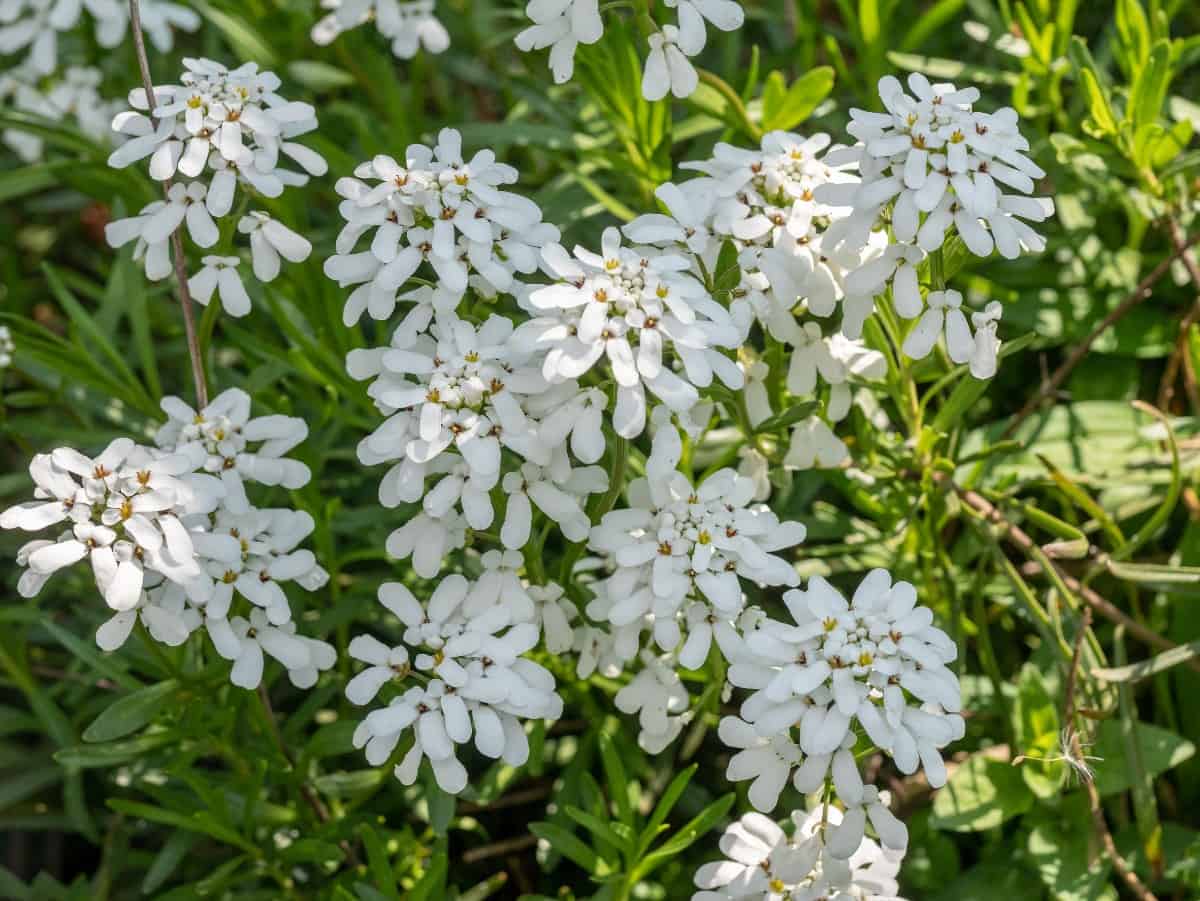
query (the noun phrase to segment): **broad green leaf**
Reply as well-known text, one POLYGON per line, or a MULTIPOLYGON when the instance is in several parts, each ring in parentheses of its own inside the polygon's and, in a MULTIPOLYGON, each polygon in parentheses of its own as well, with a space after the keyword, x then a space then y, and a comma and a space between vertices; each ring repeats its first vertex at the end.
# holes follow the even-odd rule
MULTIPOLYGON (((1115 720, 1105 720, 1099 725, 1093 747, 1084 749, 1086 754, 1100 759, 1091 761, 1095 774, 1095 784, 1100 794, 1105 796, 1128 790, 1132 785, 1127 763, 1120 723, 1115 720)), ((1147 723, 1136 723, 1135 730, 1142 761, 1148 776, 1153 777, 1177 766, 1192 757, 1196 746, 1189 740, 1166 729, 1147 723)))
POLYGON ((1029 810, 1035 798, 1018 769, 1008 762, 977 753, 958 766, 950 777, 947 784, 935 794, 931 824, 937 828, 962 832, 981 831, 995 828, 1006 821, 1029 810))
POLYGON ((1025 842, 1025 850, 1054 901, 1116 901, 1116 892, 1106 883, 1111 864, 1105 855, 1092 853, 1093 826, 1085 794, 1076 792, 1064 799, 1057 810, 1041 808, 1025 842))

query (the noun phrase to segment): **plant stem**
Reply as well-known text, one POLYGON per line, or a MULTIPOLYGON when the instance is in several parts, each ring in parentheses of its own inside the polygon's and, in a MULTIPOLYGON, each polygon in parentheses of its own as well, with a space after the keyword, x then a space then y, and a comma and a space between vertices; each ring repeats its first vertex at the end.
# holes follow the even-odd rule
MULTIPOLYGON (((193 303, 190 293, 180 226, 171 235, 173 262, 177 283, 196 395, 197 409, 202 409, 208 405, 208 394, 196 328, 193 303)), ((130 25, 137 59, 152 125, 155 106, 154 92, 141 24, 138 0, 129 0, 130 25)), ((162 182, 164 197, 168 198, 173 181, 169 178, 162 182)))
POLYGON ((700 81, 716 90, 725 100, 730 110, 736 117, 739 127, 756 143, 762 139, 762 130, 751 119, 748 111, 740 96, 726 81, 710 71, 699 69, 698 73, 700 81))
MULTIPOLYGON (((278 751, 282 757, 295 770, 295 763, 284 742, 278 726, 265 684, 260 682, 257 691, 268 732, 271 736, 278 751)), ((327 806, 301 775, 297 773, 298 784, 301 795, 312 809, 320 822, 324 824, 330 822, 331 816, 327 806)), ((347 861, 354 867, 360 866, 360 862, 354 849, 346 839, 340 839, 339 845, 346 856, 347 861)))

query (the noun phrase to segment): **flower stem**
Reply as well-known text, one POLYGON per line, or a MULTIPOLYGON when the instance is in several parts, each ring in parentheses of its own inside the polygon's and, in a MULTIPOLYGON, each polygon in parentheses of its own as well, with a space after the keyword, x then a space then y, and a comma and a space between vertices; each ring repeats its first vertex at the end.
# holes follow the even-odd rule
POLYGON ((762 130, 751 119, 748 111, 742 99, 728 82, 708 70, 700 69, 698 73, 700 81, 716 90, 725 100, 731 112, 735 115, 739 126, 755 144, 762 139, 762 130))
MULTIPOLYGON (((177 227, 172 234, 172 254, 176 279, 178 283, 179 299, 184 321, 188 348, 196 394, 197 409, 202 409, 208 405, 208 394, 196 328, 193 304, 189 289, 181 230, 177 227)), ((138 0, 129 0, 130 25, 141 78, 147 101, 149 114, 152 120, 155 107, 153 87, 141 24, 138 0)), ((172 182, 169 178, 162 182, 164 197, 168 197, 172 182)))

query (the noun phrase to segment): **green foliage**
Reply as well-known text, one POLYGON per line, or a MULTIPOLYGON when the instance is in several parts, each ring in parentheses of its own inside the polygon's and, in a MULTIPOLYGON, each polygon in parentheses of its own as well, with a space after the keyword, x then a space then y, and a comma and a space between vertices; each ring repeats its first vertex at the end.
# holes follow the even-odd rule
MULTIPOLYGON (((543 53, 519 54, 512 45, 523 3, 444 1, 451 49, 401 62, 369 27, 317 48, 308 38, 319 4, 254 0, 193 2, 204 27, 150 60, 158 80, 174 79, 182 55, 254 60, 280 74, 289 96, 314 102, 322 124, 312 143, 330 161, 330 175, 264 205, 313 240, 315 255, 253 292, 254 312, 241 320, 201 310, 202 359, 213 389, 243 386, 261 411, 304 417, 311 435, 297 452, 315 476, 301 491, 274 490, 274 500, 309 511, 317 524, 311 546, 332 577, 324 590, 289 598, 305 631, 337 646, 340 664, 305 695, 269 664, 262 698, 228 685, 228 663, 191 646, 164 650, 137 632, 118 654, 99 652, 91 638, 106 614, 86 573, 58 575, 34 601, 17 597, 15 565, 0 574, 8 602, 0 610, 0 894, 2 899, 459 899, 688 899, 696 866, 717 857, 717 833, 748 806, 744 783, 730 784, 715 724, 728 712, 719 660, 684 675, 698 706, 681 739, 657 757, 638 748, 636 723, 611 713, 625 676, 575 679, 572 661, 541 655, 565 693, 564 721, 531 729, 528 765, 471 760, 474 781, 457 801, 426 778, 405 789, 385 766, 370 768, 351 742, 358 713, 342 696, 352 634, 393 629, 374 609, 377 584, 396 578, 425 593, 433 587, 384 554, 385 535, 419 508, 379 509, 376 471, 359 465, 353 448, 377 421, 366 392, 343 369, 346 351, 385 340, 374 323, 343 327, 343 292, 321 273, 340 226, 332 183, 360 161, 458 126, 468 152, 488 146, 523 172, 521 186, 563 230, 566 247, 658 206, 653 190, 722 141, 746 147, 774 129, 842 135, 852 107, 878 109, 877 79, 911 71, 979 86, 990 107, 1013 106, 1057 205, 1044 255, 980 260, 951 240, 939 256, 940 275, 1005 305, 1001 373, 985 383, 936 354, 914 365, 894 363, 879 393, 865 394, 838 429, 853 453, 854 470, 791 471, 781 465, 791 430, 823 400, 787 396, 785 347, 757 332, 752 343, 772 368, 773 415, 751 428, 739 395, 710 391, 739 424, 736 442, 709 432, 685 449, 693 474, 736 463, 744 445, 768 459, 772 508, 809 526, 796 566, 848 586, 875 565, 913 582, 958 647, 968 734, 949 748, 949 784, 935 793, 859 744, 864 765, 880 766, 912 835, 902 890, 914 900, 1117 899, 1128 889, 1098 839, 1089 786, 1124 859, 1160 898, 1200 894, 1200 714, 1200 607, 1200 406, 1196 276, 1181 257, 1096 340, 1064 383, 1043 391, 1048 376, 1162 264, 1199 233, 1200 14, 1192 3, 1132 0, 1087 4, 1049 0, 897 0, 750 2, 743 31, 709 36, 700 89, 685 102, 647 103, 639 92, 645 40, 636 17, 608 19, 603 40, 579 50, 573 82, 552 86, 543 53), (1013 428, 1015 414, 1041 392, 1040 404, 1013 428)), ((29 496, 28 457, 64 443, 93 451, 118 434, 149 435, 160 420, 159 397, 190 392, 186 338, 169 283, 146 283, 139 264, 104 245, 101 227, 159 196, 141 170, 111 171, 100 142, 3 101, 0 130, 45 141, 45 161, 27 163, 0 148, 0 318, 17 344, 13 368, 0 370, 0 508, 29 496)), ((122 96, 137 80, 131 46, 104 51, 76 34, 61 52, 102 68, 106 96, 122 96)), ((743 274, 730 241, 706 277, 719 303, 732 303, 743 274)), ((551 536, 526 565, 568 575, 586 549, 551 536)), ((650 443, 609 440, 609 471, 640 475, 650 443)), ((905 328, 884 303, 864 338, 892 357, 905 328)), ((0 559, 11 561, 26 537, 0 532, 0 559)), ((619 490, 592 499, 592 519, 620 502, 619 490)), ((777 814, 804 807, 807 799, 788 786, 777 814)), ((781 613, 780 592, 752 590, 755 602, 781 613)))

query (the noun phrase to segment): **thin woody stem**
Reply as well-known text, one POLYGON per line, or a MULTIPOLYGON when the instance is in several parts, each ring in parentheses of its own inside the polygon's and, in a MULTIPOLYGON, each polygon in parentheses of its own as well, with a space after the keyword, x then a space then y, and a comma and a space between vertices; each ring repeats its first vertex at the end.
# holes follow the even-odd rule
MULTIPOLYGON (((1108 826, 1099 793, 1090 774, 1081 779, 1089 801, 1089 809, 1095 833, 1114 869, 1133 895, 1142 901, 1159 901, 1141 880, 1126 859, 1119 852, 1108 826)), ((1078 761, 1084 761, 1084 747, 1079 733, 1075 728, 1076 709, 1075 697, 1081 660, 1081 653, 1084 636, 1091 624, 1091 609, 1084 607, 1075 638, 1071 665, 1067 675, 1064 693, 1064 724, 1070 737, 1068 752, 1078 761)))
MULTIPOLYGON (((280 755, 294 770, 295 762, 288 750, 278 727, 273 708, 265 685, 260 682, 257 693, 259 697, 265 722, 269 733, 280 755)), ((329 823, 332 818, 328 808, 318 794, 305 780, 301 774, 297 773, 298 784, 301 795, 321 823, 329 823)), ((338 843, 350 865, 356 868, 362 864, 352 845, 345 839, 341 839, 338 843)))
MULTIPOLYGON (((171 236, 174 271, 178 285, 179 300, 184 322, 198 409, 202 409, 208 405, 208 393, 196 327, 193 302, 190 293, 181 230, 177 227, 171 236)), ((129 0, 131 30, 143 87, 146 95, 149 115, 153 119, 155 104, 153 87, 141 24, 138 0, 129 0)), ((169 178, 162 182, 164 197, 168 197, 173 181, 169 178)))

